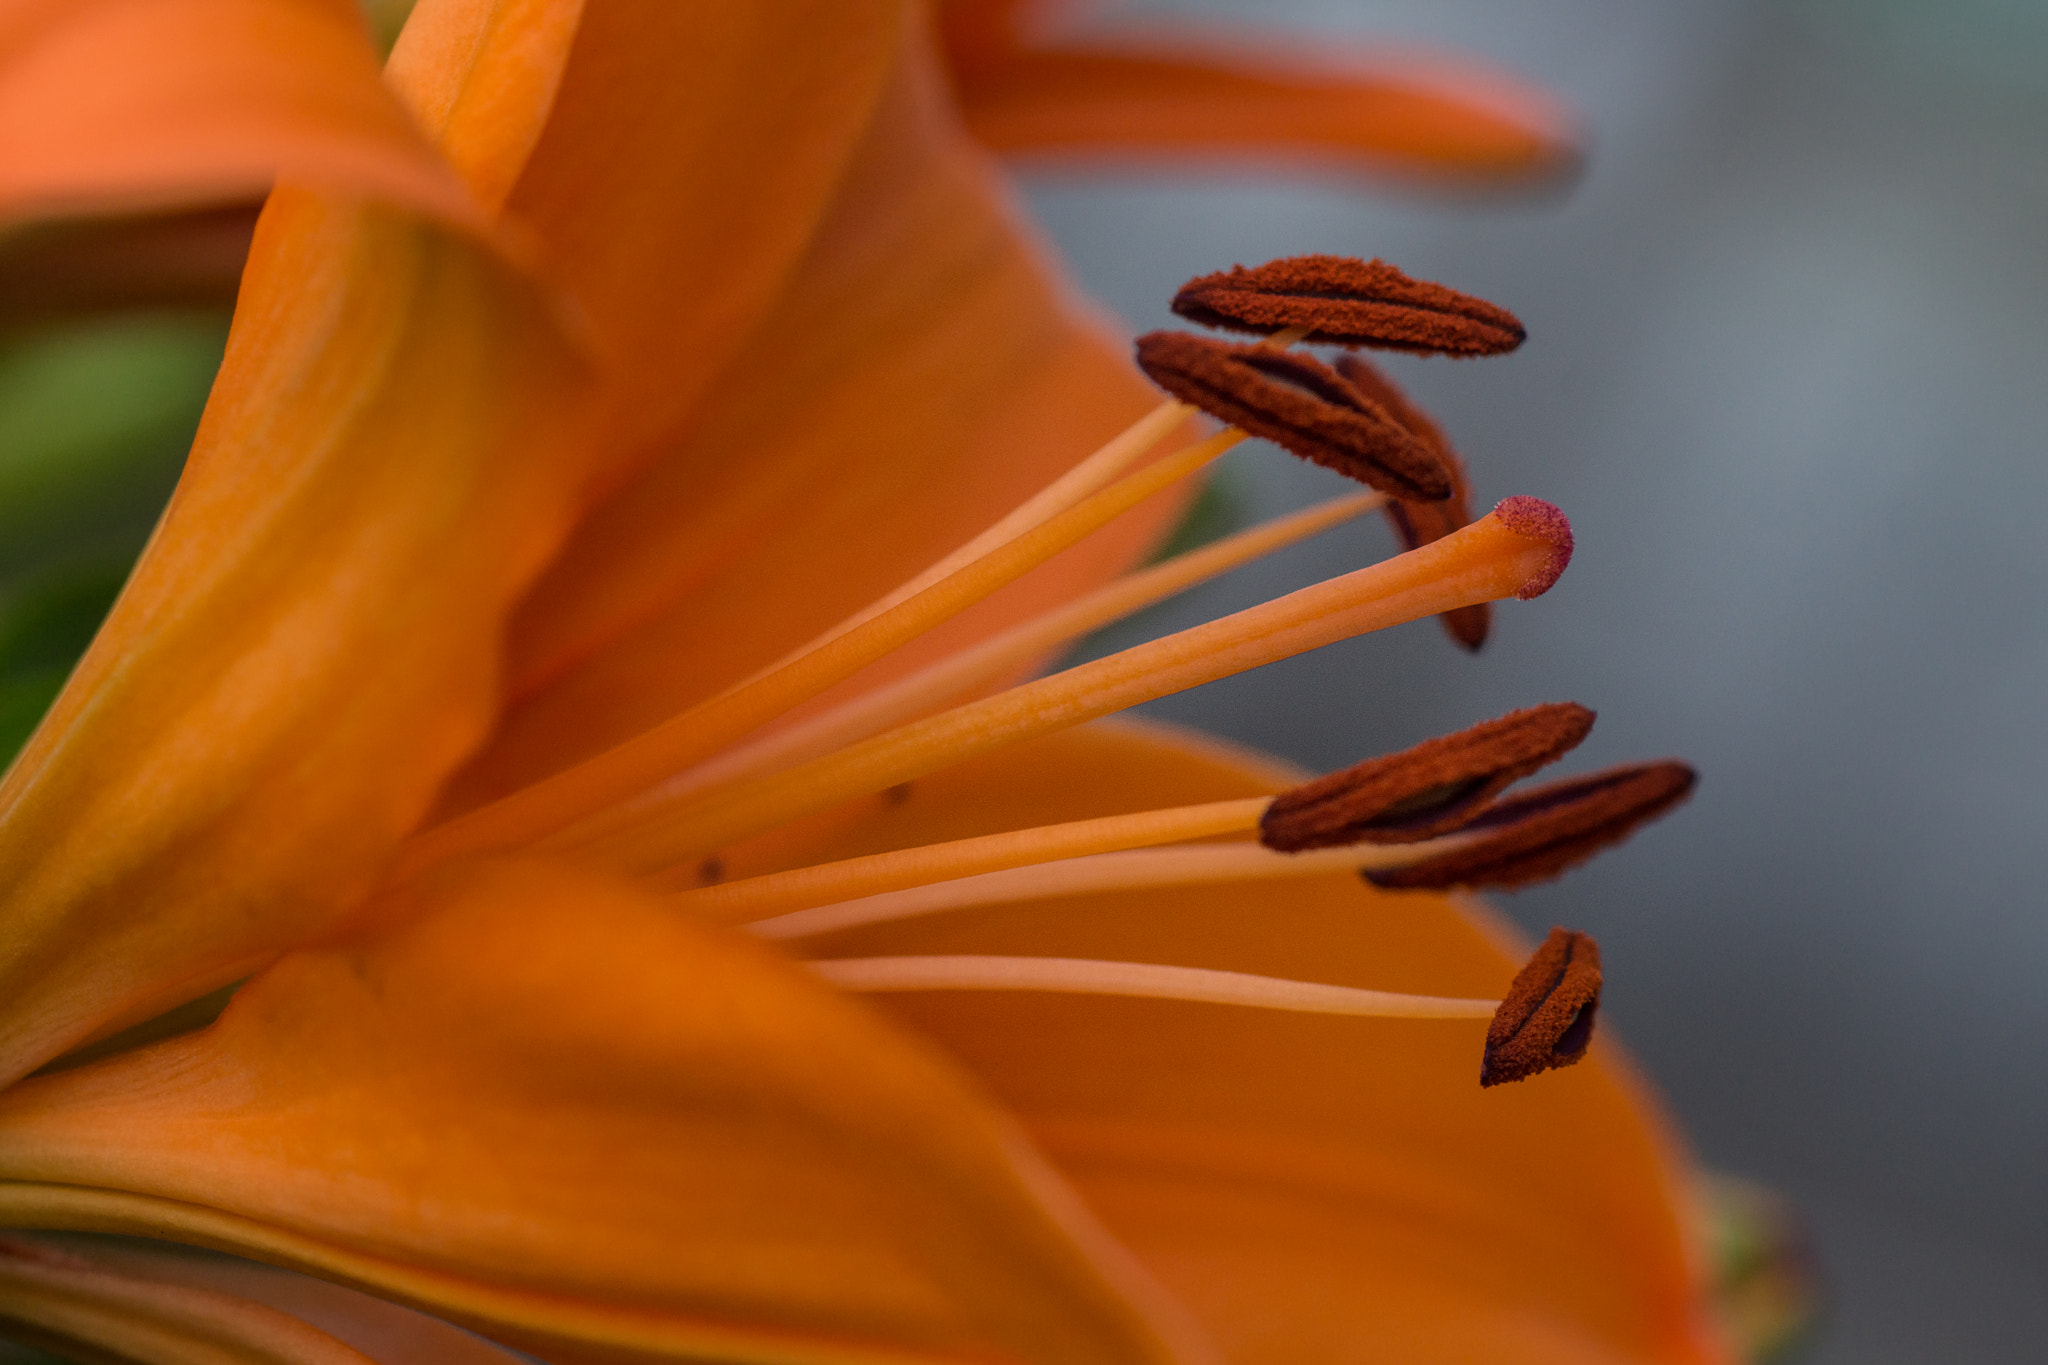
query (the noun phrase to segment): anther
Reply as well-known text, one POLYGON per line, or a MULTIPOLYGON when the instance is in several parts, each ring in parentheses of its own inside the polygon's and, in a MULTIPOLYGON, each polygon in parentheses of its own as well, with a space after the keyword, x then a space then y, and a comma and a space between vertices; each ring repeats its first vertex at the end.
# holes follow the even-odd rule
POLYGON ((1431 282, 1413 279, 1386 262, 1328 255, 1308 255, 1277 260, 1252 269, 1240 266, 1189 281, 1176 295, 1171 306, 1177 315, 1202 325, 1265 335, 1290 327, 1306 328, 1306 341, 1468 357, 1512 352, 1527 336, 1514 314, 1486 301, 1431 282))
POLYGON ((1572 702, 1527 708, 1319 778, 1276 796, 1260 821, 1260 841, 1283 853, 1353 844, 1418 842, 1454 831, 1475 820, 1505 787, 1554 761, 1580 743, 1593 726, 1594 712, 1572 702))
POLYGON ((1482 1088, 1522 1079, 1550 1069, 1571 1065, 1582 1059, 1590 1044, 1602 981, 1598 944, 1586 934, 1555 927, 1518 974, 1494 1015, 1487 1033, 1480 1078, 1482 1088))
POLYGON ((1426 500, 1445 498, 1452 492, 1451 476, 1433 451, 1328 366, 1308 355, 1231 344, 1183 333, 1153 332, 1137 339, 1136 362, 1154 382, 1178 398, 1231 425, 1275 442, 1289 451, 1397 498, 1426 500))
MULTIPOLYGON (((1411 550, 1434 541, 1470 523, 1470 487, 1465 465, 1433 418, 1403 391, 1377 366, 1359 355, 1345 354, 1336 358, 1334 368, 1362 395, 1379 406, 1436 454, 1451 479, 1452 491, 1448 497, 1434 502, 1391 500, 1383 510, 1405 549, 1411 550)), ((1442 614, 1438 619, 1455 641, 1474 653, 1482 646, 1490 630, 1491 608, 1483 602, 1442 614)))
POLYGON ((1370 869, 1361 874, 1376 885, 1392 889, 1475 887, 1511 888, 1551 878, 1628 837, 1640 825, 1665 813, 1685 799, 1696 783, 1696 773, 1684 763, 1665 761, 1614 768, 1546 785, 1494 804, 1464 827, 1461 846, 1433 859, 1396 868, 1370 869))

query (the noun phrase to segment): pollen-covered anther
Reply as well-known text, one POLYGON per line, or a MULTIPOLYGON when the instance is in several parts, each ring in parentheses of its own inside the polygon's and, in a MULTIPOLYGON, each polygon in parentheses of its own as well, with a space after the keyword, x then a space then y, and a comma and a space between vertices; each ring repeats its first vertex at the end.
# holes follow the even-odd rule
POLYGON ((1614 768, 1545 785, 1493 804, 1463 828, 1459 846, 1437 857, 1402 867, 1366 870, 1362 875, 1377 885, 1391 889, 1470 887, 1511 888, 1549 879, 1630 836, 1637 827, 1675 807, 1689 795, 1697 779, 1693 769, 1677 761, 1662 761, 1614 768))
POLYGON ((1276 260, 1254 268, 1239 266, 1189 281, 1171 302, 1175 314, 1201 325, 1267 335, 1289 327, 1303 328, 1308 342, 1463 356, 1493 355, 1514 350, 1527 336, 1515 315, 1487 301, 1434 283, 1415 279, 1382 261, 1327 255, 1307 255, 1276 260))
MULTIPOLYGON (((1451 478, 1452 490, 1448 497, 1437 501, 1390 500, 1383 510, 1404 548, 1412 550, 1446 536, 1470 523, 1470 485, 1465 465, 1437 422, 1374 364, 1360 355, 1338 355, 1333 366, 1361 395, 1374 402, 1435 453, 1451 478)), ((1490 630, 1491 612, 1489 604, 1481 603, 1444 613, 1438 619, 1452 638, 1474 653, 1484 644, 1490 630)))
POLYGON ((1253 346, 1235 345, 1184 333, 1154 332, 1137 339, 1136 362, 1153 381, 1178 398, 1237 428, 1271 440, 1293 453, 1397 498, 1427 500, 1449 497, 1453 486, 1450 472, 1435 452, 1328 366, 1308 355, 1253 346))
POLYGON ((1544 1071, 1573 1064, 1582 1059, 1591 1041, 1602 981, 1598 946, 1589 935, 1555 927, 1519 973, 1494 1014, 1487 1033, 1480 1078, 1482 1088, 1524 1079, 1544 1071))
POLYGON ((1286 852, 1369 843, 1403 843, 1423 841, 1458 829, 1478 817, 1505 787, 1557 759, 1580 743, 1593 726, 1594 712, 1572 702, 1527 708, 1319 778, 1276 796, 1260 821, 1260 839, 1267 847, 1286 852))

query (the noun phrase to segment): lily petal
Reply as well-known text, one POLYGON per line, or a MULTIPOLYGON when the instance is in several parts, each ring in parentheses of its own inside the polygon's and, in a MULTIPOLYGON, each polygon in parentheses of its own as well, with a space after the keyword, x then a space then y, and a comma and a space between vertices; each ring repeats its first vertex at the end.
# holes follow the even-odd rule
POLYGON ((1256 154, 1259 165, 1272 166, 1276 154, 1356 170, 1438 178, 1527 180, 1570 170, 1578 161, 1569 121, 1550 97, 1501 73, 1411 53, 1379 55, 1366 50, 1334 61, 1329 51, 1290 50, 1265 40, 1212 34, 1205 44, 1139 30, 1099 44, 1036 44, 1028 33, 1030 5, 966 2, 945 5, 941 17, 964 115, 973 135, 998 152, 1029 155, 1182 154, 1213 164, 1218 154, 1256 154))
POLYGON ((466 188, 433 151, 379 80, 377 59, 352 0, 10 0, 0 14, 0 220, 83 212, 104 213, 243 200, 282 179, 334 189, 346 188, 452 222, 481 222, 466 188))
POLYGON ((0 1238, 0 1321, 16 1336, 61 1348, 85 1348, 93 1359, 162 1362, 166 1365, 219 1361, 248 1365, 374 1365, 371 1359, 334 1338, 276 1310, 223 1293, 126 1274, 41 1243, 0 1238))
MULTIPOLYGON (((505 215, 532 235, 537 270, 569 299, 605 363, 614 394, 606 448, 620 462, 645 461, 711 390, 741 342, 753 334, 806 248, 884 85, 909 14, 902 0, 810 0, 773 4, 677 4, 672 0, 608 0, 587 5, 556 83, 546 124, 511 189, 505 215)), ((494 59, 513 68, 500 74, 487 62, 463 75, 468 86, 522 85, 517 50, 509 46, 494 59)))
POLYGON ((942 1060, 742 936, 698 927, 637 892, 547 864, 505 864, 436 873, 383 908, 387 927, 345 946, 290 955, 243 987, 217 1023, 195 1035, 17 1086, 0 1098, 0 1222, 140 1233, 209 1245, 303 1268, 416 1304, 553 1359, 913 1360, 990 1354, 1057 1361, 1167 1361, 1175 1331, 1143 1281, 1004 1121, 942 1060))
POLYGON ((75 1043, 217 987, 326 928, 366 896, 391 845, 417 822, 437 784, 487 729, 495 708, 500 621, 563 535, 584 477, 573 440, 582 393, 577 367, 540 303, 474 245, 398 212, 279 190, 260 225, 226 359, 177 495, 100 636, 0 788, 0 891, 10 918, 0 969, 0 1074, 11 1079, 75 1043))
POLYGON ((583 9, 583 0, 425 0, 412 9, 384 72, 385 78, 449 163, 461 174, 479 202, 493 212, 500 210, 531 156, 553 107, 583 9))
MULTIPOLYGON (((520 611, 510 644, 514 705, 498 735, 457 786, 455 809, 506 791, 634 734, 810 639, 975 535, 1160 400, 1132 370, 1122 347, 1068 294, 1021 222, 985 157, 962 137, 936 77, 924 34, 911 30, 843 180, 774 307, 650 469, 596 509, 520 611)), ((1107 579, 1153 543, 1181 499, 1158 498, 856 681, 864 689, 1107 579)))
MULTIPOLYGON (((1201 1318, 1232 1361, 1420 1360, 1712 1362, 1725 1359, 1704 1315, 1688 1202, 1670 1137, 1626 1060, 1604 1039, 1580 1068, 1502 1093, 1478 1087, 1483 1023, 1350 1020, 1203 1005, 1045 994, 967 992, 878 997, 886 1011, 949 1048, 1001 1096, 1107 1223, 1201 1318)), ((922 953, 1022 954, 1169 963, 1396 991, 1465 997, 1498 997, 1520 961, 1511 936, 1479 905, 1440 896, 1378 893, 1343 874, 1329 878, 1042 901, 846 931, 805 944, 818 957, 859 957, 922 953)), ((1298 778, 1230 751, 1133 726, 1093 726, 920 781, 899 801, 803 850, 763 843, 727 856, 729 871, 746 876, 758 861, 806 860, 1047 821, 1277 790, 1298 778)))

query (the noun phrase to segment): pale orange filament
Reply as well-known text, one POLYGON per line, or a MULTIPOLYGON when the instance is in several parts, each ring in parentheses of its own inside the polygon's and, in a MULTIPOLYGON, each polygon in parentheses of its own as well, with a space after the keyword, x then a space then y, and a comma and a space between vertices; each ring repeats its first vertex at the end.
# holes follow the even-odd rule
POLYGON ((678 907, 728 920, 740 920, 998 870, 1110 851, 1245 832, 1255 829, 1271 798, 1258 797, 1070 822, 922 846, 775 873, 682 892, 674 898, 678 907))
POLYGON ((1074 958, 935 955, 815 960, 806 965, 833 984, 855 991, 1037 991, 1207 1003, 1348 1016, 1423 1019, 1491 1019, 1499 1001, 1394 993, 1199 968, 1074 958))
POLYGON ((668 800, 714 784, 786 767, 957 703, 985 687, 1017 673, 1061 645, 1210 578, 1385 505, 1386 495, 1370 492, 1339 497, 1246 530, 1133 574, 812 718, 734 748, 688 770, 660 787, 657 795, 668 800))
POLYGON ((1438 855, 1471 839, 1469 835, 1452 835, 1439 839, 1403 845, 1362 845, 1285 854, 1249 841, 1164 848, 1136 848, 1016 866, 827 903, 751 921, 744 927, 760 937, 785 940, 974 907, 1089 894, 1320 876, 1402 865, 1438 855))
POLYGON ((1558 548, 1549 540, 1512 529, 1497 512, 1416 550, 1250 609, 917 721, 781 772, 707 789, 672 802, 652 801, 620 809, 550 842, 620 871, 641 876, 706 855, 738 839, 1022 740, 1369 631, 1513 594, 1554 577, 1558 548))

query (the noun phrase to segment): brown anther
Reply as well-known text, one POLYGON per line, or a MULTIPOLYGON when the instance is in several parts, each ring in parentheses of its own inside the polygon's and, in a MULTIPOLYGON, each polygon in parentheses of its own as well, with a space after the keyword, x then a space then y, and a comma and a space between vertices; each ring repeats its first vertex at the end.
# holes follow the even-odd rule
POLYGON ((1205 326, 1269 335, 1290 328, 1306 328, 1305 341, 1472 357, 1513 351, 1527 336, 1514 314, 1482 299, 1431 282, 1413 279, 1386 262, 1328 255, 1307 255, 1276 260, 1250 270, 1241 266, 1191 280, 1178 291, 1171 305, 1177 315, 1205 326))
MULTIPOLYGON (((1465 465, 1433 418, 1402 391, 1379 367, 1359 355, 1345 354, 1336 358, 1334 368, 1362 394, 1380 407, 1435 452, 1451 477, 1452 491, 1447 498, 1434 502, 1390 501, 1383 510, 1405 549, 1413 551, 1470 523, 1470 487, 1465 465)), ((1438 619, 1454 640, 1476 653, 1489 635, 1491 604, 1479 603, 1440 614, 1438 619)))
POLYGON ((1549 879, 1628 837, 1638 826, 1664 813, 1688 797, 1697 779, 1693 769, 1678 761, 1623 766, 1549 784, 1496 803, 1463 828, 1474 841, 1422 862, 1362 873, 1373 884, 1392 889, 1475 887, 1511 888, 1549 879))
POLYGON ((1502 789, 1569 752, 1591 730, 1595 713, 1572 702, 1523 709, 1450 735, 1433 738, 1400 753, 1372 759, 1279 794, 1262 817, 1260 839, 1265 846, 1284 852, 1367 843, 1405 843, 1433 838, 1466 825, 1482 814, 1502 789))
POLYGON ((1289 451, 1395 497, 1422 500, 1445 498, 1452 490, 1450 474, 1432 450, 1330 368, 1309 355, 1231 344, 1184 333, 1154 332, 1137 339, 1136 362, 1152 380, 1174 396, 1252 434, 1268 438, 1289 451))
POLYGON ((1519 971, 1489 1025, 1480 1074, 1481 1087, 1521 1080, 1550 1069, 1572 1065, 1583 1058, 1591 1041, 1602 981, 1598 944, 1588 935, 1554 927, 1545 941, 1519 971))

